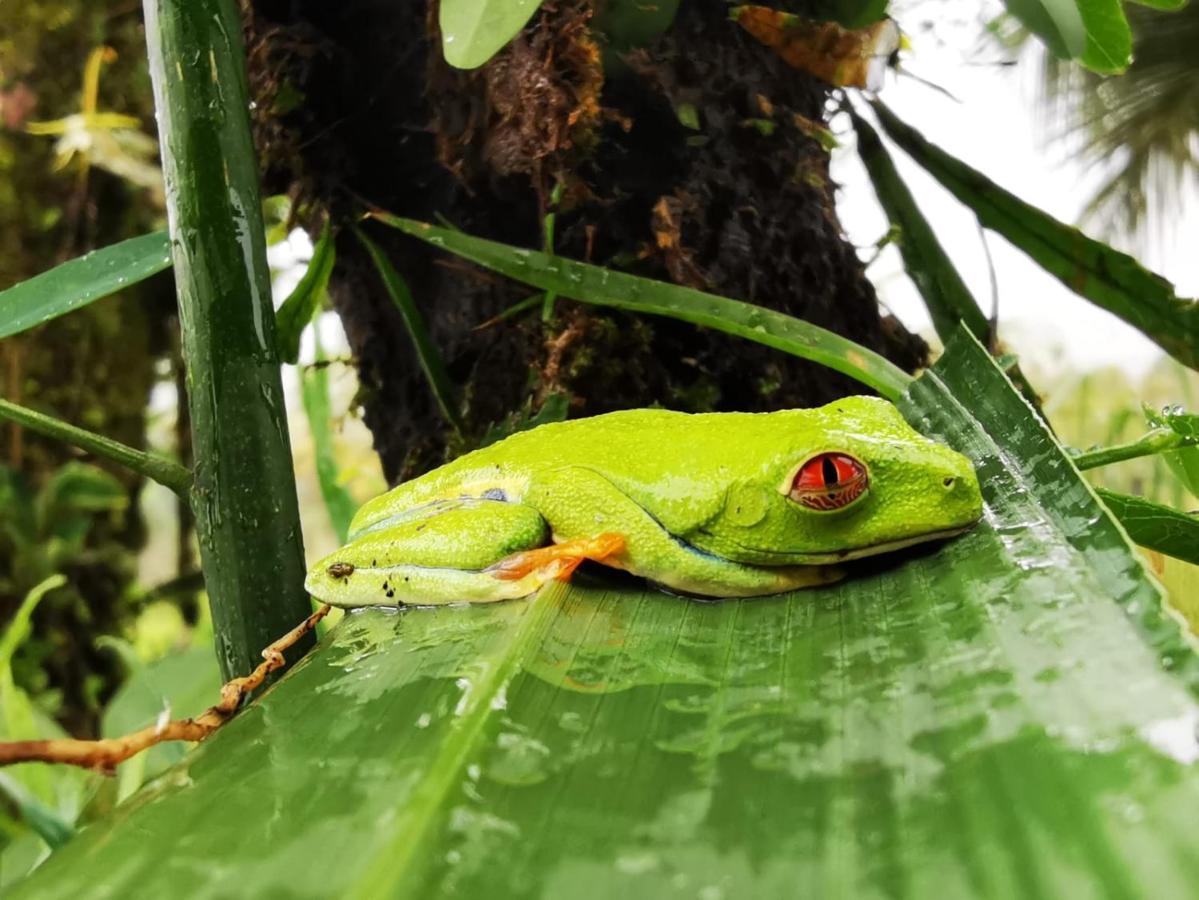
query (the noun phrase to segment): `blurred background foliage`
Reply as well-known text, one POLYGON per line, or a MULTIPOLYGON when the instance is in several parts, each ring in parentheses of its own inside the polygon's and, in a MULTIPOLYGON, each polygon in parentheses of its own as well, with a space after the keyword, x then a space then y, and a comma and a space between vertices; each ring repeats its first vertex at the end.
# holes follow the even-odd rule
MULTIPOLYGON (((0 628, 10 639, 0 661, 0 738, 112 735, 128 731, 167 710, 174 716, 199 712, 215 695, 217 676, 187 510, 169 491, 102 463, 83 463, 72 449, 6 424, 0 427, 0 628)), ((96 247, 160 228, 165 218, 149 146, 154 120, 139 3, 126 0, 28 0, 0 5, 0 282, 5 287, 96 247)), ((1095 224, 1110 233, 1145 241, 1168 226, 1195 175, 1199 124, 1199 4, 1174 14, 1129 5, 1137 58, 1123 78, 1102 81, 1069 64, 1045 64, 1046 140, 1069 142, 1082 166, 1100 166, 1107 174, 1091 205, 1095 224)), ((190 463, 172 283, 160 276, 49 325, 0 342, 0 395, 139 447, 149 447, 190 463)), ((319 319, 323 348, 310 327, 303 337, 299 367, 287 370, 289 407, 307 554, 317 558, 336 546, 342 521, 330 520, 328 496, 341 491, 343 508, 363 501, 386 486, 363 414, 356 363, 334 314, 319 319)), ((1055 349, 1048 344, 1020 360, 1061 440, 1078 449, 1131 441, 1145 432, 1143 405, 1197 407, 1199 376, 1165 357, 1138 381, 1117 368, 1075 373, 1054 365, 1055 349)), ((164 746, 125 764, 112 782, 71 771, 20 774, 0 781, 0 888, 35 865, 62 831, 102 813, 182 755, 182 746, 164 746)), ((1092 483, 1189 510, 1199 504, 1159 456, 1088 471, 1092 483)), ((291 207, 283 197, 267 207, 278 300, 289 294, 312 255, 312 240, 295 229, 291 207)), ((1199 580, 1193 567, 1155 556, 1155 567, 1192 623, 1199 621, 1199 580)), ((269 84, 279 113, 305 102, 292 84, 269 84)), ((608 327, 602 339, 644 341, 644 335, 608 327)), ((510 424, 534 414, 528 407, 508 410, 510 424)), ((260 136, 286 144, 287 134, 260 128, 260 136)))

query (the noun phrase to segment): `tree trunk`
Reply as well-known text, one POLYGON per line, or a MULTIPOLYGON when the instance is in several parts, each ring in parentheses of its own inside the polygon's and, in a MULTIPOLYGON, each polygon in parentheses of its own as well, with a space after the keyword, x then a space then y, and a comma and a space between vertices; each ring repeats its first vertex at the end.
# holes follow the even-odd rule
MULTIPOLYGON (((470 234, 540 248, 551 195, 560 188, 555 250, 562 255, 673 281, 786 312, 841 333, 911 369, 925 362, 927 347, 895 322, 881 317, 874 292, 836 217, 828 154, 816 137, 829 101, 829 87, 791 68, 729 21, 725 0, 683 0, 670 28, 640 47, 618 52, 616 26, 592 0, 546 0, 525 30, 487 65, 471 73, 452 70, 441 58, 435 4, 255 0, 251 64, 263 115, 259 138, 272 179, 343 221, 369 203, 422 220, 444 217, 470 234), (269 111, 298 90, 303 104, 282 119, 269 111)), ((390 256, 407 281, 462 392, 468 445, 531 399, 535 407, 551 392, 568 392, 573 416, 656 403, 684 410, 760 410, 817 404, 863 388, 839 374, 751 343, 678 322, 639 318, 558 300, 547 323, 536 310, 476 332, 475 328, 531 291, 378 228, 390 256)), ((401 323, 355 241, 342 239, 332 293, 358 363, 364 413, 389 479, 409 477, 461 449, 439 416, 401 323)))

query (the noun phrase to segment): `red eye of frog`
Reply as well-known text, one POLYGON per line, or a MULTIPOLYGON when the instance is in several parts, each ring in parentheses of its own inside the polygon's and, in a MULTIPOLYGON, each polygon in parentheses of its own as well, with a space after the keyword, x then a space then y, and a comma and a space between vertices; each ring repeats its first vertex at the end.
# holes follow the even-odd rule
POLYGON ((869 482, 867 470, 861 462, 846 454, 831 452, 817 455, 804 463, 795 476, 789 494, 790 498, 808 508, 819 511, 833 511, 841 509, 851 504, 866 492, 869 482))

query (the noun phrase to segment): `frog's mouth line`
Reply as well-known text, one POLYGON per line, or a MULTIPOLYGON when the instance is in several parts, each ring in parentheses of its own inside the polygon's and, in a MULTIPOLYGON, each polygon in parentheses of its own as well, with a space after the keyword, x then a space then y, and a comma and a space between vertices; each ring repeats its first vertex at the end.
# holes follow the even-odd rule
MULTIPOLYGON (((789 553, 746 545, 728 538, 730 543, 743 550, 758 554, 788 557, 788 561, 779 565, 828 565, 862 558, 903 549, 921 543, 946 539, 962 534, 974 527, 975 521, 965 525, 922 534, 917 536, 860 547, 816 553, 795 552, 789 553)), ((697 547, 702 552, 710 552, 697 547)))

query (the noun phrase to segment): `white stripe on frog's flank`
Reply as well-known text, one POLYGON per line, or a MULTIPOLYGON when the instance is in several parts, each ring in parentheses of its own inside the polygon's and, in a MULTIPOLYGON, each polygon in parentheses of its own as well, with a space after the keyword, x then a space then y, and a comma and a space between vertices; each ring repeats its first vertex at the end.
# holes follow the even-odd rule
POLYGON ((788 553, 749 546, 732 541, 745 550, 761 553, 774 553, 780 556, 786 556, 789 560, 783 565, 798 565, 813 566, 830 565, 895 551, 922 543, 946 539, 957 536, 971 530, 977 524, 973 522, 967 525, 923 534, 898 540, 844 550, 815 553, 800 552, 788 553))

